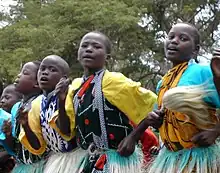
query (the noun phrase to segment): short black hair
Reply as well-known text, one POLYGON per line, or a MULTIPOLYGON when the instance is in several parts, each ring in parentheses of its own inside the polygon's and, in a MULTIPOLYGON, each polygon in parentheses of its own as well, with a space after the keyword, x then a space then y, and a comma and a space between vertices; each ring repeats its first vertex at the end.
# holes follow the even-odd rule
POLYGON ((112 50, 112 44, 108 36, 103 33, 99 31, 92 31, 88 33, 95 33, 101 35, 105 38, 105 42, 106 52, 109 56, 110 55, 112 50))
MULTIPOLYGON (((31 61, 37 68, 37 73, 38 71, 40 67, 41 61, 37 60, 33 61, 31 61)), ((36 75, 36 80, 37 78, 37 74, 36 75)))
POLYGON ((45 57, 42 61, 44 61, 44 59, 48 58, 52 58, 56 60, 57 61, 59 61, 59 65, 61 72, 62 70, 63 75, 67 75, 68 76, 70 72, 70 68, 68 63, 61 57, 57 55, 49 55, 45 57))
POLYGON ((20 100, 21 100, 23 96, 20 92, 16 91, 16 89, 14 88, 16 88, 14 84, 10 84, 6 86, 3 90, 3 91, 8 88, 12 88, 13 90, 14 95, 15 94, 19 101, 20 100))

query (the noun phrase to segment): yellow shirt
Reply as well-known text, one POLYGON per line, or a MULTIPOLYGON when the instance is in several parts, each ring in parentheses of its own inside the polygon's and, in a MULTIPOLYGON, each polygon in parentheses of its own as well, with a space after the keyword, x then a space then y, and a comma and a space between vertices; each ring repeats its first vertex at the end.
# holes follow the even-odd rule
MULTIPOLYGON (((149 90, 142 88, 140 82, 135 82, 128 78, 123 75, 124 74, 114 72, 110 72, 106 70, 102 82, 102 89, 104 96, 111 104, 115 106, 127 116, 134 124, 138 124, 146 117, 149 112, 153 110, 154 105, 157 101, 157 97, 154 93, 149 90)), ((65 107, 67 115, 70 121, 70 127, 71 135, 69 136, 64 135, 56 125, 56 120, 59 114, 57 111, 53 116, 50 121, 50 125, 66 140, 72 139, 75 135, 75 115, 73 101, 74 92, 79 88, 82 82, 82 78, 78 78, 74 80, 70 86, 66 99, 65 107)), ((21 139, 25 138, 25 134, 22 135, 20 134, 21 137, 20 139, 22 143, 29 151, 33 152, 34 149, 27 144, 27 140, 25 141, 21 139)), ((35 131, 34 131, 38 137, 39 140, 43 140, 42 135, 37 135, 38 134, 42 133, 40 129, 40 123, 38 128, 34 127, 35 131)), ((39 119, 40 113, 37 118, 31 114, 29 116, 34 119, 39 119)), ((43 144, 42 149, 38 151, 43 151, 43 149, 45 142, 41 141, 40 143, 43 144)), ((43 154, 36 151, 35 154, 43 154)))

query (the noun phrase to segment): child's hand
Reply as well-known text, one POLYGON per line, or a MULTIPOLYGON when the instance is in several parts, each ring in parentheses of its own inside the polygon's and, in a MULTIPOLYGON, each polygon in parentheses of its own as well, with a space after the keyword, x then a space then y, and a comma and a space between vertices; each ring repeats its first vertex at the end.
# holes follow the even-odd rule
POLYGON ((122 156, 127 157, 131 155, 135 151, 136 141, 133 137, 132 135, 129 135, 123 139, 118 146, 117 152, 122 156))
POLYGON ((162 125, 163 121, 164 114, 165 114, 163 109, 159 110, 155 110, 149 113, 148 114, 147 118, 146 119, 148 122, 149 126, 151 126, 155 128, 156 129, 157 129, 162 125))
POLYGON ((3 123, 2 129, 2 133, 3 131, 7 137, 11 136, 12 134, 12 125, 10 120, 5 120, 3 123))
POLYGON ((150 153, 154 155, 157 155, 159 153, 160 149, 156 146, 152 146, 149 150, 150 153))
POLYGON ((60 100, 65 100, 67 93, 70 82, 70 80, 68 78, 64 77, 62 77, 59 82, 56 86, 55 91, 56 95, 58 96, 60 100))
POLYGON ((192 142, 202 147, 206 147, 211 145, 215 143, 215 141, 219 135, 219 132, 216 131, 212 129, 208 129, 208 130, 203 131, 199 133, 192 137, 194 138, 190 139, 192 140, 192 142))
POLYGON ((28 124, 28 110, 24 110, 24 109, 22 106, 19 110, 19 114, 18 112, 19 115, 17 120, 19 124, 22 124, 20 125, 24 126, 28 124))

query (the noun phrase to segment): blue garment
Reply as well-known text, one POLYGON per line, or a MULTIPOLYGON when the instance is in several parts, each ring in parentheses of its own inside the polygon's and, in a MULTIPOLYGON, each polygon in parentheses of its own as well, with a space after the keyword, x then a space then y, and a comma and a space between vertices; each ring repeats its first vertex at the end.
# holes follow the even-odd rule
MULTIPOLYGON (((0 109, 0 140, 6 140, 5 139, 5 135, 2 131, 3 122, 6 120, 10 120, 11 118, 11 114, 10 114, 2 109, 1 107, 0 109)), ((1 145, 1 141, 0 142, 1 145)))
POLYGON ((47 145, 47 149, 50 151, 59 152, 67 152, 72 151, 75 147, 76 149, 76 143, 75 138, 69 141, 65 141, 49 124, 49 120, 50 120, 52 115, 58 110, 58 99, 56 95, 51 95, 54 93, 52 93, 47 96, 46 98, 43 94, 41 100, 41 102, 40 121, 42 129, 42 133, 45 141, 46 141, 47 145))
POLYGON ((20 106, 21 102, 18 102, 12 107, 11 112, 12 118, 11 116, 12 122, 12 133, 13 137, 16 137, 15 128, 17 113, 17 112, 20 106))
POLYGON ((2 131, 2 126, 4 121, 6 120, 10 120, 12 124, 12 134, 14 138, 15 136, 15 119, 16 113, 20 104, 20 102, 17 103, 13 106, 11 110, 11 114, 10 114, 2 109, 0 109, 0 146, 1 144, 10 155, 14 156, 14 152, 4 143, 4 141, 6 138, 5 134, 2 131))
MULTIPOLYGON (((178 86, 188 86, 205 84, 207 89, 213 90, 212 94, 204 97, 204 101, 213 107, 220 108, 220 99, 217 91, 213 81, 213 75, 211 69, 210 64, 200 64, 196 63, 193 59, 189 61, 187 69, 185 70, 180 79, 177 85, 178 86)), ((162 79, 158 84, 156 90, 157 95, 159 91, 162 83, 162 79)))

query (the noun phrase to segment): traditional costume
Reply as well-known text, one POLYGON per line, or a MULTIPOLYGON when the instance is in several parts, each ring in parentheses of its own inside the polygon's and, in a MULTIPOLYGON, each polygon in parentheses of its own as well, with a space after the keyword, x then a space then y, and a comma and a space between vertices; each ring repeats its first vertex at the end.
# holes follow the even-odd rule
MULTIPOLYGON (((198 126, 198 124, 192 120, 186 120, 186 116, 182 113, 169 110, 166 109, 163 123, 159 130, 161 138, 165 146, 160 152, 158 156, 152 165, 147 172, 154 173, 189 173, 193 172, 202 173, 216 173, 220 171, 220 158, 218 153, 220 152, 220 148, 218 144, 214 144, 208 147, 199 147, 192 143, 191 138, 195 135, 202 131, 198 126)), ((172 88, 179 86, 187 86, 200 85, 209 82, 207 86, 208 89, 213 90, 212 95, 204 96, 204 100, 210 107, 209 113, 210 115, 210 119, 215 125, 218 120, 215 114, 216 108, 220 106, 219 96, 217 92, 213 83, 212 77, 212 73, 209 65, 204 65, 198 64, 193 60, 178 65, 172 68, 163 78, 161 82, 159 82, 157 90, 158 92, 158 105, 160 110, 162 103, 162 99, 166 91, 172 88)), ((206 126, 207 129, 211 128, 211 126, 206 126)), ((172 99, 175 101, 175 98, 169 98, 172 99)))
POLYGON ((1 133, 1 138, 3 145, 7 152, 15 158, 16 162, 16 164, 13 170, 12 169, 12 173, 25 173, 29 172, 34 173, 43 173, 44 161, 43 156, 38 156, 34 155, 31 153, 19 142, 18 137, 21 129, 21 125, 19 124, 17 120, 19 115, 19 109, 22 107, 27 110, 31 107, 32 101, 37 97, 35 96, 32 97, 25 101, 23 100, 20 102, 16 103, 13 107, 11 111, 12 135, 14 140, 14 144, 13 148, 8 147, 6 143, 3 141, 6 139, 5 134, 1 133))
MULTIPOLYGON (((130 122, 136 125, 142 121, 146 116, 152 110, 157 97, 154 93, 141 87, 140 84, 129 79, 120 73, 116 73, 105 70, 101 70, 88 78, 78 78, 73 81, 68 93, 66 100, 66 112, 69 117, 70 121, 72 136, 76 135, 77 144, 81 147, 78 151, 82 153, 83 160, 79 166, 78 172, 97 173, 128 173, 141 172, 143 160, 141 148, 137 147, 134 153, 128 157, 122 157, 116 151, 119 144, 133 129, 133 127, 130 122)), ((52 118, 51 125, 59 131, 56 125, 56 121, 57 115, 52 118)))
POLYGON ((66 140, 62 137, 49 125, 51 118, 53 114, 57 114, 58 106, 58 101, 57 96, 49 94, 47 98, 43 95, 40 96, 33 101, 31 110, 30 110, 28 115, 29 119, 29 125, 30 127, 37 137, 40 143, 40 148, 37 150, 31 147, 23 128, 19 136, 19 138, 23 146, 32 153, 36 155, 40 155, 45 153, 49 153, 49 155, 44 168, 44 173, 71 173, 75 171, 74 162, 75 164, 77 158, 72 157, 73 153, 72 151, 76 148, 75 138, 69 138, 66 140))

